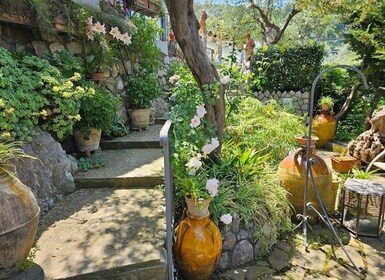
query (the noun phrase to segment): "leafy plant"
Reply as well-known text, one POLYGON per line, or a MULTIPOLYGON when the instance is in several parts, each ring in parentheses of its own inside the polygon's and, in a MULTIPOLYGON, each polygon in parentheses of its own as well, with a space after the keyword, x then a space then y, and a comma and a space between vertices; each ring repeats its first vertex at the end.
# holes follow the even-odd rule
POLYGON ((120 99, 116 96, 111 93, 105 88, 95 84, 91 82, 83 82, 83 86, 84 85, 92 90, 91 94, 87 95, 81 100, 80 111, 79 110, 80 117, 80 121, 75 125, 86 135, 90 134, 90 128, 95 128, 103 131, 108 134, 110 133, 113 127, 113 122, 120 99))
POLYGON ((0 142, 0 173, 4 172, 12 176, 13 176, 13 172, 9 170, 12 166, 13 165, 9 162, 12 160, 16 160, 22 158, 35 158, 25 153, 20 147, 22 143, 20 142, 16 142, 4 143, 0 142))
POLYGON ((0 100, 0 140, 7 141, 12 141, 16 139, 23 141, 31 141, 34 131, 35 125, 40 125, 45 130, 50 132, 59 139, 72 132, 72 127, 77 120, 80 107, 80 100, 82 96, 88 93, 88 89, 79 86, 80 75, 76 73, 71 78, 67 79, 63 78, 59 70, 48 63, 49 62, 33 56, 25 55, 20 55, 14 58, 8 50, 0 48, 0 89, 1 93, 0 100))
MULTIPOLYGON (((252 60, 251 69, 257 77, 263 75, 265 76, 266 81, 262 86, 264 90, 282 91, 289 90, 309 91, 311 87, 314 78, 319 74, 324 51, 322 46, 315 44, 308 44, 306 45, 297 45, 285 47, 273 46, 257 50, 252 60), (260 67, 259 62, 263 62, 267 63, 268 67, 260 67)), ((255 90, 259 90, 257 87, 255 90)))
POLYGON ((129 134, 129 130, 127 126, 124 124, 123 119, 122 121, 116 113, 115 115, 112 124, 112 128, 110 132, 108 133, 103 133, 104 136, 113 138, 117 137, 121 137, 129 134))
POLYGON ((79 73, 82 71, 80 62, 78 58, 73 55, 73 54, 66 50, 62 50, 47 55, 47 58, 51 65, 57 67, 65 78, 69 78, 73 76, 75 72, 79 73))
POLYGON ((82 157, 76 160, 80 172, 85 172, 91 169, 96 169, 101 167, 105 165, 101 160, 97 159, 89 158, 84 158, 82 157))
POLYGON ((26 270, 34 266, 34 261, 36 257, 36 254, 39 250, 40 252, 40 247, 37 245, 33 247, 32 248, 29 253, 27 258, 22 264, 20 268, 22 270, 26 270))
POLYGON ((334 104, 334 99, 330 96, 323 96, 319 99, 318 104, 318 105, 322 107, 323 106, 327 106, 331 109, 333 108, 334 104))
POLYGON ((136 76, 130 76, 127 81, 126 91, 128 99, 128 108, 138 109, 147 108, 151 107, 152 101, 158 97, 159 97, 161 93, 160 88, 159 82, 157 78, 156 74, 150 73, 145 70, 141 70, 136 76))

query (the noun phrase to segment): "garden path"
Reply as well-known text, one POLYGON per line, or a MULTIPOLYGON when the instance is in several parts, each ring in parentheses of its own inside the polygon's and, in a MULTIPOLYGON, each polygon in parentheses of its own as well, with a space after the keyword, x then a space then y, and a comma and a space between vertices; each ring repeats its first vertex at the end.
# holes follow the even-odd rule
POLYGON ((99 160, 104 163, 103 167, 75 175, 75 180, 78 190, 66 197, 55 205, 53 209, 43 216, 40 223, 36 242, 40 249, 36 254, 35 262, 44 270, 45 279, 137 279, 141 280, 150 279, 165 279, 166 266, 163 246, 165 238, 165 202, 162 190, 155 187, 163 182, 163 157, 159 142, 159 133, 162 125, 155 125, 142 132, 131 132, 128 136, 101 143, 102 151, 98 151, 90 157, 99 160))

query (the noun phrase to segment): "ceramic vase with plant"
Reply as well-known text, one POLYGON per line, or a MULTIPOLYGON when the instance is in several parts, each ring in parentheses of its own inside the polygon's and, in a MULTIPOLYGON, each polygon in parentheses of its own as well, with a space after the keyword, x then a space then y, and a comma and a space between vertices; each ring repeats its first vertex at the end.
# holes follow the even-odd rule
POLYGON ((33 244, 38 225, 40 209, 34 195, 27 186, 20 181, 11 170, 12 166, 11 161, 21 158, 34 158, 24 153, 18 146, 22 143, 0 143, 0 253, 0 279, 8 278, 17 272, 22 264, 27 258, 33 244))
POLYGON ((155 73, 150 73, 144 70, 141 70, 134 76, 129 77, 127 84, 126 90, 128 99, 128 109, 130 116, 132 128, 140 130, 149 126, 150 108, 153 100, 160 96, 161 92, 159 82, 155 73))
POLYGON ((320 113, 316 115, 313 119, 313 127, 314 133, 319 139, 317 142, 317 147, 324 147, 326 143, 334 138, 336 131, 336 122, 334 118, 331 113, 333 108, 334 102, 333 98, 329 96, 324 96, 320 98, 318 103, 321 108, 320 113))
POLYGON ((84 85, 89 88, 91 93, 84 97, 81 102, 80 111, 80 121, 76 123, 74 133, 75 141, 79 150, 88 154, 89 152, 98 150, 102 131, 106 133, 110 133, 113 127, 113 123, 119 101, 119 98, 111 93, 106 89, 91 82, 85 82, 84 85))

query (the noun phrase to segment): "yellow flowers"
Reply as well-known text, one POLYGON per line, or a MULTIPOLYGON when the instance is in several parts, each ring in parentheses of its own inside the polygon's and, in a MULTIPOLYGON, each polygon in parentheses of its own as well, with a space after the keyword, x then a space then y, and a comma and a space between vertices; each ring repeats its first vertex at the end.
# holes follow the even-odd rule
POLYGON ((56 86, 53 86, 52 90, 54 91, 52 92, 56 92, 60 91, 60 87, 56 86))
POLYGON ((47 111, 43 109, 39 114, 44 117, 47 117, 48 116, 48 112, 47 111))
POLYGON ((80 121, 81 120, 81 116, 78 114, 75 116, 69 115, 66 117, 70 120, 75 119, 76 121, 80 121))
POLYGON ((73 77, 70 78, 71 81, 77 81, 81 79, 81 75, 79 73, 75 72, 73 76, 73 77))
POLYGON ((9 108, 7 111, 8 114, 12 114, 15 110, 14 108, 9 108))
POLYGON ((12 136, 11 135, 9 132, 5 132, 1 134, 2 139, 3 138, 7 138, 12 136))
POLYGON ((73 95, 69 92, 65 92, 61 95, 65 98, 69 98, 73 95))
POLYGON ((5 107, 5 104, 2 98, 0 98, 0 107, 5 107))

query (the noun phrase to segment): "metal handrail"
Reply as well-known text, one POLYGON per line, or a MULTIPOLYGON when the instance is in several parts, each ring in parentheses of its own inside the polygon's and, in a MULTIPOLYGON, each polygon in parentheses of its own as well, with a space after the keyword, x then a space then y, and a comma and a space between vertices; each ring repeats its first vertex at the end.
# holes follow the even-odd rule
POLYGON ((165 186, 166 208, 166 240, 167 262, 167 268, 168 280, 174 280, 174 271, 172 253, 172 249, 173 225, 173 215, 174 211, 173 202, 173 175, 172 168, 170 160, 170 152, 169 131, 172 125, 172 121, 168 120, 161 129, 160 134, 160 144, 163 148, 164 154, 164 166, 165 186))

